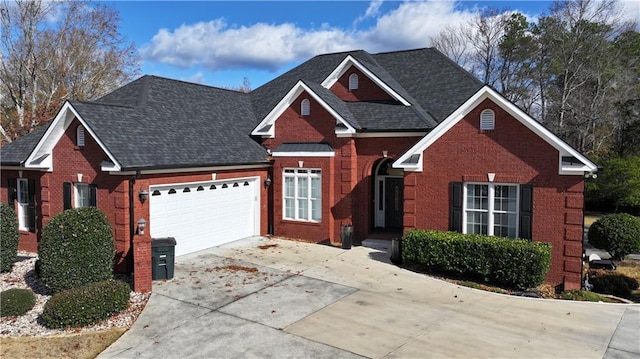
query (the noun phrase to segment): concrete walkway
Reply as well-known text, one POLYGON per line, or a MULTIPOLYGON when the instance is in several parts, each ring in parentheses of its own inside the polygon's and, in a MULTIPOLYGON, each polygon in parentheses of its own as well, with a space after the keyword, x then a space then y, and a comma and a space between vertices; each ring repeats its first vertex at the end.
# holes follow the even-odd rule
POLYGON ((369 247, 355 247, 350 250, 283 240, 254 237, 177 258, 174 280, 154 282, 153 293, 147 306, 132 328, 101 354, 98 358, 353 358, 359 357, 382 358, 453 357, 494 358, 640 358, 640 306, 533 299, 496 294, 458 286, 399 268, 389 263, 386 242, 369 242, 369 247))

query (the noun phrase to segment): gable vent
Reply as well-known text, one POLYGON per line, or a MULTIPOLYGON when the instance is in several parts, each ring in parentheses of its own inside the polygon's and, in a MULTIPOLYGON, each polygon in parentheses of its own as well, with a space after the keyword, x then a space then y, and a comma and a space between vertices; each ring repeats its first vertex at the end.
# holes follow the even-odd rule
POLYGON ((84 127, 81 125, 80 124, 77 128, 77 132, 76 145, 79 147, 84 147, 85 145, 85 134, 84 127))
POLYGON ((354 73, 349 76, 349 90, 357 90, 359 86, 359 79, 357 74, 354 73))
POLYGON ((310 115, 310 101, 307 99, 303 99, 301 102, 301 107, 300 112, 302 116, 305 116, 310 115))
POLYGON ((481 112, 480 119, 480 130, 494 130, 495 128, 495 112, 489 109, 486 109, 481 112))

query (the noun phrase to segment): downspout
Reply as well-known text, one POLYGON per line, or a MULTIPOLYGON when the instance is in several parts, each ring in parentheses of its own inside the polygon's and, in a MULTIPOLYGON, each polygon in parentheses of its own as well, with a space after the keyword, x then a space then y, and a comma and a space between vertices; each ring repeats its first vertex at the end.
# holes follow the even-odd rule
POLYGON ((131 177, 128 182, 129 184, 128 188, 129 202, 129 232, 130 243, 129 252, 127 256, 127 269, 129 273, 133 273, 133 255, 134 241, 133 243, 135 233, 136 225, 134 218, 135 218, 134 207, 134 187, 136 178, 140 177, 140 172, 136 170, 136 175, 131 177))

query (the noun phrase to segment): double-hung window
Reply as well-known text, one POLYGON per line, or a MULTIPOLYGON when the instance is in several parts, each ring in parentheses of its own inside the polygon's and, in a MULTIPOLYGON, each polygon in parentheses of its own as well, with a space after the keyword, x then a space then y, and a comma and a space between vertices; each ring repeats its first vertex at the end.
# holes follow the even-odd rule
POLYGON ((18 226, 20 231, 26 231, 35 232, 36 227, 35 208, 36 191, 35 188, 35 180, 26 178, 8 178, 7 182, 8 186, 9 202, 15 209, 18 219, 18 226))
POLYGON ((316 222, 320 222, 322 218, 322 191, 321 186, 322 180, 321 169, 294 168, 284 169, 284 178, 283 199, 284 205, 284 219, 294 220, 316 222))
POLYGON ((85 183, 77 183, 74 185, 75 191, 75 208, 87 207, 91 206, 90 201, 90 189, 89 184, 85 183))
POLYGON ((30 225, 29 212, 29 192, 28 179, 20 178, 17 181, 17 210, 19 226, 19 229, 25 231, 29 230, 30 225))
POLYGON ((514 185, 485 183, 467 183, 465 186, 465 218, 464 229, 465 233, 471 233, 514 238, 518 236, 518 186, 514 185))

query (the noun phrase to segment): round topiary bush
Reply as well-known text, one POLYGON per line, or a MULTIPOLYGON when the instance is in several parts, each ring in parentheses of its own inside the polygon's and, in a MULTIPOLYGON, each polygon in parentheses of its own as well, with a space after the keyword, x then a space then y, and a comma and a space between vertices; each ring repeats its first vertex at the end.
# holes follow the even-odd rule
POLYGON ((91 283, 113 279, 113 263, 115 252, 115 247, 111 227, 104 213, 93 207, 86 208, 69 209, 54 217, 43 230, 38 250, 39 259, 38 264, 38 271, 44 284, 55 293, 60 291, 82 286, 91 283))
POLYGON ((36 297, 32 290, 27 289, 13 288, 0 293, 0 317, 15 316, 23 315, 33 308, 36 302, 36 297))
POLYGON ((0 272, 6 272, 11 271, 13 265, 17 260, 17 254, 19 241, 18 220, 14 209, 6 203, 0 202, 0 239, 1 243, 0 248, 0 272))
POLYGON ((96 283, 56 293, 45 304, 41 318, 45 325, 50 328, 61 328, 72 327, 77 328, 98 323, 127 308, 131 290, 128 284, 121 281, 110 280, 96 283))
POLYGON ((616 214, 605 215, 592 224, 588 232, 588 240, 590 244, 597 248, 605 250, 611 255, 614 260, 622 260, 629 254, 640 251, 640 219, 628 214, 620 213, 616 214))

